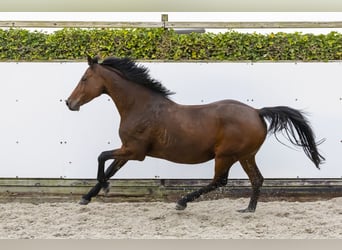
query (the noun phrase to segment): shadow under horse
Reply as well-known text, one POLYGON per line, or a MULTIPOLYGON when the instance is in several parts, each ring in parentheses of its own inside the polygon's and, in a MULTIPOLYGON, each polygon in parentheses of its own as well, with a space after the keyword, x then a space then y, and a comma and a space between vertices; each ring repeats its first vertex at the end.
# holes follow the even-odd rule
POLYGON ((305 153, 318 169, 324 158, 318 151, 314 134, 309 123, 301 111, 286 106, 270 107, 256 109, 240 102, 233 100, 223 100, 204 105, 181 105, 172 101, 169 97, 172 93, 159 82, 151 77, 147 68, 127 58, 121 58, 109 57, 100 62, 98 57, 92 58, 88 56, 88 67, 78 84, 66 102, 70 110, 78 111, 82 105, 103 94, 109 95, 115 104, 120 115, 120 121, 119 134, 122 144, 120 148, 103 152, 98 156, 98 172, 97 177, 98 183, 83 197, 80 203, 86 205, 99 193, 102 188, 107 192, 109 191, 109 179, 130 160, 143 161, 148 156, 165 159, 173 162, 187 164, 196 164, 215 159, 215 171, 213 179, 208 185, 186 195, 177 202, 176 209, 185 209, 188 203, 205 194, 227 184, 229 171, 232 165, 238 161, 248 176, 252 186, 252 192, 248 208, 238 211, 245 212, 254 212, 256 208, 261 186, 264 180, 256 164, 255 156, 265 140, 267 133, 275 133, 282 131, 294 145, 302 147, 305 153), (114 160, 106 170, 105 165, 106 160, 114 160), (269 122, 268 129, 265 119, 269 122))

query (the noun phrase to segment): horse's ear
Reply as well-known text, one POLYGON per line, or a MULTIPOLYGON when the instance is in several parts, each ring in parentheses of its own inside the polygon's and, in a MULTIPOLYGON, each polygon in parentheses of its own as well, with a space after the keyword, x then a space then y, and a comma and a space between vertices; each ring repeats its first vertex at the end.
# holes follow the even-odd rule
POLYGON ((89 55, 87 55, 88 65, 91 66, 93 64, 92 59, 93 58, 89 55))
POLYGON ((100 57, 98 56, 93 57, 93 58, 89 55, 87 55, 88 65, 90 66, 94 64, 98 64, 98 61, 100 57))

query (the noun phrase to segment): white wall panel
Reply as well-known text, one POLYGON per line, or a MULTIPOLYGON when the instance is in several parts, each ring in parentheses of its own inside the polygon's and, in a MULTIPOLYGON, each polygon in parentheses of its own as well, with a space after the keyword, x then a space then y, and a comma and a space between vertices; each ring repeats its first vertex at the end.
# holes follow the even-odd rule
MULTIPOLYGON (((101 151, 112 149, 120 146, 118 131, 119 116, 111 100, 105 95, 82 107, 80 112, 72 112, 67 109, 64 101, 69 95, 87 67, 87 63, 0 63, 1 83, 0 114, 1 118, 0 129, 1 140, 0 167, 0 177, 32 177, 95 178, 97 171, 97 157, 101 151)), ((236 99, 258 108, 266 106, 286 105, 306 111, 318 138, 327 138, 326 142, 318 148, 327 159, 321 170, 317 170, 301 150, 290 149, 277 142, 273 136, 268 137, 257 157, 260 169, 265 178, 315 178, 342 177, 342 164, 340 155, 342 151, 342 85, 341 81, 342 63, 334 63, 160 63, 144 63, 150 70, 152 76, 162 81, 166 87, 176 92, 172 99, 177 102, 187 104, 202 104, 222 99, 236 99)), ((196 165, 182 165, 147 157, 144 162, 131 161, 114 177, 122 178, 211 178, 213 174, 213 162, 196 165)), ((230 172, 230 178, 247 178, 237 163, 230 172)))

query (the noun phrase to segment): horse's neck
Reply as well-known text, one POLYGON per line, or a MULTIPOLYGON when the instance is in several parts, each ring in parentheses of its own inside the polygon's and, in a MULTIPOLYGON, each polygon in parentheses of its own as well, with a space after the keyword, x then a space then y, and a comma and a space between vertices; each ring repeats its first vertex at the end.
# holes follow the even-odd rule
POLYGON ((108 94, 114 102, 118 110, 121 117, 122 118, 129 116, 132 112, 136 113, 137 112, 145 112, 156 102, 162 102, 165 98, 157 94, 146 88, 135 83, 131 82, 121 81, 110 86, 112 87, 107 89, 108 94))

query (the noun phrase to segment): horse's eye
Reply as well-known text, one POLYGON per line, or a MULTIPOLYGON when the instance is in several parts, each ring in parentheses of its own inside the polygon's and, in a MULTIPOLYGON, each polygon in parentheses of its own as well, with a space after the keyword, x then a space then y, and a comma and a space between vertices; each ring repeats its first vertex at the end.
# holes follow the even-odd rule
POLYGON ((85 77, 84 75, 81 80, 82 81, 86 81, 87 79, 86 75, 85 77))

